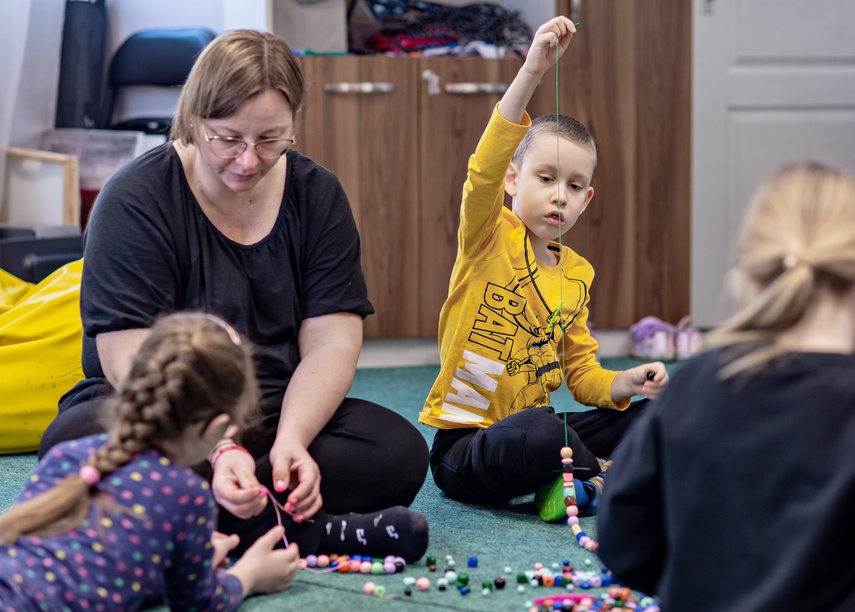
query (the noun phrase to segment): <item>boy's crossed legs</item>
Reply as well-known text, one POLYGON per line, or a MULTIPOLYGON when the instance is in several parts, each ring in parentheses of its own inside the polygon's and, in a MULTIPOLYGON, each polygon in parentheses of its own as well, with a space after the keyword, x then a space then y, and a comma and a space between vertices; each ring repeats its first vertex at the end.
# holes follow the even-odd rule
POLYGON ((512 497, 528 494, 552 483, 561 473, 560 449, 565 445, 573 448, 574 476, 583 482, 600 475, 602 468, 599 458, 610 456, 625 432, 639 414, 647 400, 639 400, 624 411, 602 409, 556 414, 551 407, 527 409, 509 416, 485 429, 464 428, 437 431, 431 451, 431 470, 437 486, 450 497, 461 501, 489 505, 503 502, 512 497))

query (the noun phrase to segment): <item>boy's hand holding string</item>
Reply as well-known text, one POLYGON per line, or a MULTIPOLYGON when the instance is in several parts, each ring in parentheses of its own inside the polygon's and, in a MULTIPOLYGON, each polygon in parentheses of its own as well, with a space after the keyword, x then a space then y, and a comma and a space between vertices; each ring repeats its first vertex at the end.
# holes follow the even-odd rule
POLYGON ((519 123, 534 92, 546 71, 553 66, 563 54, 576 31, 574 23, 568 17, 558 16, 544 24, 537 30, 523 65, 503 96, 498 107, 500 115, 509 121, 519 123))

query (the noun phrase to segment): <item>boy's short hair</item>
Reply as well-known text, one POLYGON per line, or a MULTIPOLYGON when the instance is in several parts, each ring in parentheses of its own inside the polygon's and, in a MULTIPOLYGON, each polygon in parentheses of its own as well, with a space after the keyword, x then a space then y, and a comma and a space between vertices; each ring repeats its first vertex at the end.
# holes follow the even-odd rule
POLYGON ((538 134, 549 132, 558 135, 572 142, 589 149, 593 163, 593 168, 596 169, 597 159, 596 146, 592 135, 586 126, 576 119, 568 115, 543 115, 532 121, 531 126, 515 152, 512 161, 518 165, 521 163, 531 143, 538 134))

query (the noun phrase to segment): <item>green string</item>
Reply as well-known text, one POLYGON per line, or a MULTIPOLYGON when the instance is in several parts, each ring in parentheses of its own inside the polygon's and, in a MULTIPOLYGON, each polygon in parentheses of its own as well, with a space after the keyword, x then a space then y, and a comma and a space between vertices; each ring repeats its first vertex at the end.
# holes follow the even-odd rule
MULTIPOLYGON (((559 191, 557 207, 558 206, 560 215, 560 188, 560 136, 559 103, 559 40, 556 38, 555 61, 555 112, 556 134, 556 172, 557 176, 556 185, 559 191)), ((563 308, 563 275, 560 268, 563 249, 561 227, 559 223, 558 230, 559 256, 559 305, 549 322, 547 332, 552 329, 556 315, 560 323, 562 346, 566 343, 564 322, 561 312, 563 308)), ((569 446, 569 434, 567 426, 567 410, 563 410, 565 441, 565 446, 569 446)), ((566 378, 566 365, 565 352, 561 350, 562 370, 566 378)), ((564 384, 564 378, 561 383, 564 384)))

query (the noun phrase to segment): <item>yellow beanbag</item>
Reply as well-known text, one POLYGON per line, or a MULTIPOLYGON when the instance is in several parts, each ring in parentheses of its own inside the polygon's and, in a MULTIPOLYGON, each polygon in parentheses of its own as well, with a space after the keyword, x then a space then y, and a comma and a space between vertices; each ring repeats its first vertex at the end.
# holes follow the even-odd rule
POLYGON ((83 377, 81 362, 82 325, 79 306, 79 297, 83 260, 78 260, 65 265, 37 284, 28 283, 0 269, 0 455, 36 451, 44 430, 55 417, 59 398, 83 377))

